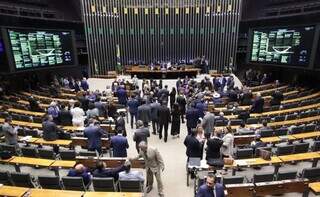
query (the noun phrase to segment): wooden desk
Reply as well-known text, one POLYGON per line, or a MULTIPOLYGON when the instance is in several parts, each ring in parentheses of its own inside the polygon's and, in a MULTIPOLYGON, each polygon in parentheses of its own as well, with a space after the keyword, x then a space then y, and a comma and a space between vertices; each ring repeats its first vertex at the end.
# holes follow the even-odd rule
POLYGON ((314 194, 319 195, 320 193, 320 182, 313 182, 315 183, 311 183, 310 182, 309 187, 314 194))
MULTIPOLYGON (((126 159, 127 158, 113 157, 103 157, 99 158, 100 161, 104 161, 106 164, 108 168, 114 168, 124 164, 126 159)), ((76 159, 77 162, 81 163, 86 166, 90 168, 95 168, 97 160, 97 157, 89 157, 77 156, 76 159)), ((144 160, 135 160, 130 163, 132 164, 131 167, 134 168, 143 168, 145 167, 144 162, 144 160)))
POLYGON ((284 141, 288 141, 295 140, 297 139, 291 135, 286 135, 285 138, 286 136, 285 140, 282 138, 278 136, 268 137, 261 138, 261 141, 265 143, 276 143, 284 141))
POLYGON ((259 92, 261 93, 261 95, 268 93, 271 93, 277 90, 283 90, 289 87, 288 85, 283 85, 285 86, 282 86, 270 89, 264 90, 259 91, 259 90, 251 92, 253 93, 254 96, 257 92, 259 92))
MULTIPOLYGON (((28 106, 29 104, 29 102, 25 100, 18 100, 17 102, 24 105, 28 106)), ((40 108, 45 109, 47 109, 49 106, 49 104, 45 104, 41 103, 39 104, 40 108)))
POLYGON ((270 87, 274 87, 276 85, 273 81, 273 83, 270 83, 262 85, 251 87, 249 87, 247 88, 253 91, 259 89, 265 89, 263 88, 268 89, 270 87))
POLYGON ((63 190, 44 189, 43 189, 31 189, 30 192, 31 193, 30 197, 58 197, 62 196, 73 197, 81 197, 84 193, 83 191, 79 191, 63 190))
POLYGON ((241 145, 245 145, 249 144, 255 139, 255 135, 237 135, 239 136, 234 136, 234 144, 238 146, 241 145))
POLYGON ((55 160, 50 166, 50 167, 57 168, 73 168, 76 163, 76 161, 62 160, 55 160))
POLYGON ((304 193, 303 197, 307 194, 308 190, 308 180, 306 179, 297 179, 293 180, 289 180, 277 181, 268 182, 256 183, 255 186, 256 195, 259 196, 275 195, 280 194, 297 192, 300 193, 304 193))
POLYGON ((227 191, 227 196, 230 197, 252 197, 254 194, 254 184, 252 183, 245 183, 241 184, 227 184, 225 187, 227 191))
MULTIPOLYGON (((13 164, 20 165, 37 166, 47 167, 51 166, 52 162, 53 164, 55 160, 43 159, 38 158, 22 157, 14 157, 12 160, 8 161, 8 163, 13 164)), ((19 172, 21 170, 15 169, 19 172)))
POLYGON ((7 111, 11 113, 23 114, 24 115, 35 116, 42 117, 46 114, 45 113, 41 112, 34 112, 26 110, 17 109, 13 108, 9 108, 7 111))
POLYGON ((315 138, 320 136, 320 131, 316 131, 314 132, 303 133, 290 135, 293 137, 298 140, 303 139, 315 138))
POLYGON ((28 96, 32 96, 37 99, 49 101, 56 101, 64 103, 69 103, 69 100, 67 99, 55 98, 43 96, 35 94, 33 94, 26 92, 21 92, 21 94, 28 96))
POLYGON ((320 154, 317 152, 306 152, 308 153, 303 153, 287 155, 279 156, 279 159, 283 162, 287 163, 288 162, 300 161, 311 160, 315 160, 320 159, 320 154))
POLYGON ((85 127, 81 127, 69 126, 63 126, 62 128, 63 130, 72 132, 79 131, 84 131, 85 127))
POLYGON ((84 197, 141 197, 143 196, 142 193, 128 192, 85 192, 84 197))
POLYGON ((32 143, 34 144, 49 145, 54 145, 61 146, 70 147, 71 143, 72 145, 72 140, 61 140, 47 141, 42 138, 39 138, 39 139, 32 143))
POLYGON ((27 191, 28 193, 29 188, 20 187, 10 186, 5 186, 5 185, 0 187, 0 196, 12 196, 19 197, 23 196, 27 191))
MULTIPOLYGON (((84 137, 73 137, 72 140, 72 145, 74 146, 78 146, 87 147, 88 139, 84 137)), ((110 142, 109 138, 101 138, 101 141, 102 145, 101 143, 102 148, 109 149, 110 147, 111 142, 110 142)))
POLYGON ((318 97, 320 96, 320 92, 318 92, 307 96, 301 97, 295 99, 285 100, 281 102, 281 104, 285 104, 289 103, 298 102, 305 100, 310 99, 317 97, 318 97))

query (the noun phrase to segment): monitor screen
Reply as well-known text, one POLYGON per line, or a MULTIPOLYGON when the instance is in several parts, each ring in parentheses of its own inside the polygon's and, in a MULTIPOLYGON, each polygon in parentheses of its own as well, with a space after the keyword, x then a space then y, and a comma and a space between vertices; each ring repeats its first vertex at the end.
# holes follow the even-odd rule
POLYGON ((42 30, 15 29, 10 29, 10 27, 7 31, 10 44, 10 47, 13 58, 14 65, 16 70, 20 70, 24 69, 44 67, 50 67, 58 65, 75 65, 74 58, 73 35, 71 31, 42 30))
POLYGON ((290 65, 297 66, 307 66, 309 65, 313 42, 315 31, 315 26, 308 26, 306 27, 280 28, 256 29, 252 29, 252 40, 251 51, 249 59, 250 62, 255 62, 262 63, 290 65))

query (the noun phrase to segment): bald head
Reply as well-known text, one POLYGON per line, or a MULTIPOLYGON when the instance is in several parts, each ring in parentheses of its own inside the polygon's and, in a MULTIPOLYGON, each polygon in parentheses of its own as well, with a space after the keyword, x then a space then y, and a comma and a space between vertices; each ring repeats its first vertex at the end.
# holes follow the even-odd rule
POLYGON ((77 164, 75 167, 75 171, 80 174, 81 173, 83 173, 85 169, 84 165, 82 164, 77 164))

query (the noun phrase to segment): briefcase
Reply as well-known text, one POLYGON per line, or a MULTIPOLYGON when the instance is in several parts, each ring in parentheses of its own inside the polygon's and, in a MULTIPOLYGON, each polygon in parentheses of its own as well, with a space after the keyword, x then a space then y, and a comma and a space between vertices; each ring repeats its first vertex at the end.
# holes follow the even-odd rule
POLYGON ((265 160, 271 160, 271 152, 266 150, 260 149, 260 157, 265 160))

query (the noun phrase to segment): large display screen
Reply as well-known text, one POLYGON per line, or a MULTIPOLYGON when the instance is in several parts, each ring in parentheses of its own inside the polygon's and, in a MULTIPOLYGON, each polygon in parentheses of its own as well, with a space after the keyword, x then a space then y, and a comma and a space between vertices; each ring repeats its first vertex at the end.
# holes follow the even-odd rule
POLYGON ((16 70, 44 67, 59 65, 75 65, 74 56, 74 52, 72 32, 70 31, 41 30, 14 29, 9 28, 7 31, 14 62, 16 70))
POLYGON ((315 26, 309 26, 305 27, 283 28, 256 29, 253 30, 251 51, 249 61, 254 62, 276 64, 281 64, 299 66, 307 66, 309 65, 315 31, 315 26))

